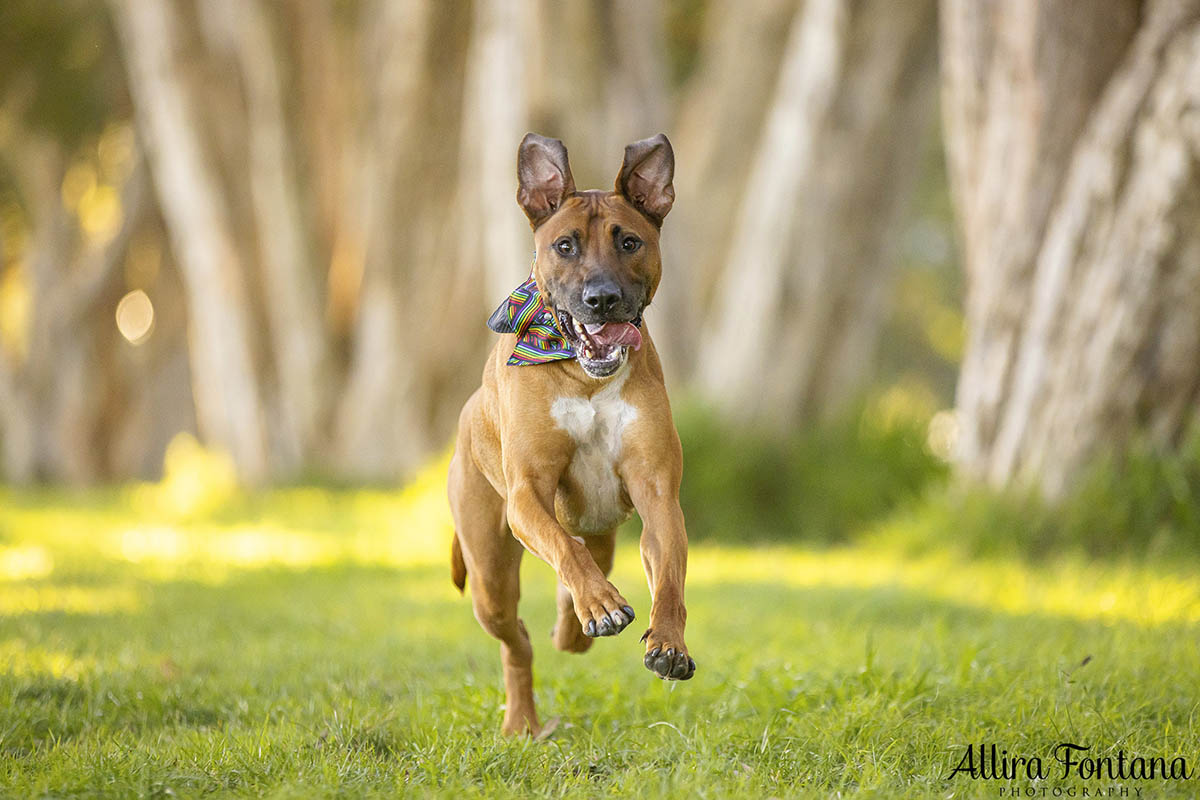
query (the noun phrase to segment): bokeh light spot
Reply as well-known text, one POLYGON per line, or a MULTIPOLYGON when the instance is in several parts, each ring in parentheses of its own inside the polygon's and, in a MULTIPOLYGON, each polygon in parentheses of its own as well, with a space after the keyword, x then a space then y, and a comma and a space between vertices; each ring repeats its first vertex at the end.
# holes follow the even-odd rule
POLYGON ((97 177, 95 169, 89 162, 78 162, 71 165, 64 177, 61 189, 62 203, 70 210, 75 211, 84 195, 93 190, 97 184, 97 177))
POLYGON ((929 451, 937 457, 945 461, 949 461, 953 458, 959 435, 959 422, 955 411, 951 409, 943 409, 934 414, 928 425, 926 443, 929 451))
POLYGON ((22 360, 26 354, 28 345, 28 327, 31 308, 31 296, 26 273, 22 264, 19 263, 6 269, 0 268, 0 355, 7 353, 22 360))
POLYGON ((101 184, 93 187, 82 196, 79 202, 78 211, 81 226, 88 235, 100 243, 107 242, 115 235, 123 219, 123 211, 117 191, 111 185, 101 184))
POLYGON ((147 294, 142 290, 138 289, 130 292, 123 297, 117 306, 115 316, 118 329, 122 336, 132 344, 137 345, 142 343, 148 338, 152 331, 154 323, 154 307, 147 294))

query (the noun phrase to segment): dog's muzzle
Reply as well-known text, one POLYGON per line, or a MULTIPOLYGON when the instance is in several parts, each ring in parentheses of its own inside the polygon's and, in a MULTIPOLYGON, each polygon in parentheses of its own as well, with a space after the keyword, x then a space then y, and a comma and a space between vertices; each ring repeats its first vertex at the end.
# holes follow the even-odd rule
POLYGON ((579 363, 590 376, 600 378, 609 376, 616 372, 627 357, 630 348, 640 349, 642 341, 640 329, 641 313, 632 321, 608 321, 593 323, 582 323, 562 307, 555 309, 560 328, 571 342, 576 352, 579 363))

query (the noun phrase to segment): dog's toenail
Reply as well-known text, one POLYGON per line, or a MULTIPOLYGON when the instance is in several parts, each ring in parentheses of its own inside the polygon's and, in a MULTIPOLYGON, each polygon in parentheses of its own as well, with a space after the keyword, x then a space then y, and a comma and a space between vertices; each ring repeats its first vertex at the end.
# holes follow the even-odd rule
POLYGON ((590 637, 597 637, 597 631, 596 624, 595 620, 589 620, 585 629, 586 635, 590 637))
POLYGON ((655 666, 656 660, 659 656, 660 652, 660 648, 657 647, 646 653, 644 657, 644 664, 647 669, 655 670, 655 666))
POLYGON ((635 614, 633 608, 627 605, 622 608, 630 623, 635 619, 635 614))

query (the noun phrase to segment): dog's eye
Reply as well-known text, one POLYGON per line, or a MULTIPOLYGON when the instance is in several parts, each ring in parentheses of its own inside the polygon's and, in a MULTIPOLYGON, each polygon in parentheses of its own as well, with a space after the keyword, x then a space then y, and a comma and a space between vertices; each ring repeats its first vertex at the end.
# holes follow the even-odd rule
POLYGON ((575 246, 573 240, 569 237, 563 237, 555 242, 554 247, 560 254, 569 256, 574 254, 575 250, 575 246))
POLYGON ((642 242, 634 236, 627 236, 621 240, 621 248, 624 252, 631 253, 637 250, 641 246, 642 242))

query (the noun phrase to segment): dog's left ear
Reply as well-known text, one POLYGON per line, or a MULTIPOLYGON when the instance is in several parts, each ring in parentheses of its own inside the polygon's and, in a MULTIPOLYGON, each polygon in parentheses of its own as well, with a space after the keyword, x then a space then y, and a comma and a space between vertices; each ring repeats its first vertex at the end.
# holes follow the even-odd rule
POLYGON ((626 145, 623 166, 616 180, 615 189, 659 226, 672 207, 675 196, 673 186, 674 156, 672 147, 666 136, 661 134, 626 145))

